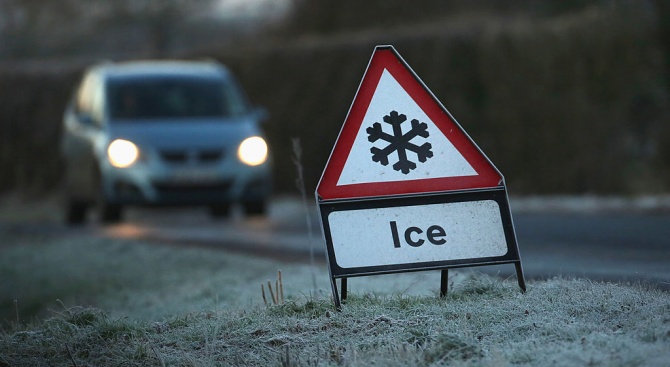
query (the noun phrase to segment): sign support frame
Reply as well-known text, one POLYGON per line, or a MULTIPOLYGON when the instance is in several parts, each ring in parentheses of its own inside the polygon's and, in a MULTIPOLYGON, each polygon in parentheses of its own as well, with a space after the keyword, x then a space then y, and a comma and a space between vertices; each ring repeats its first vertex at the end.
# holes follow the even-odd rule
POLYGON ((453 191, 386 197, 371 197, 351 199, 324 200, 317 195, 319 214, 322 224, 323 234, 326 245, 326 254, 334 303, 337 310, 341 310, 343 304, 347 298, 349 277, 356 277, 418 271, 441 270, 439 297, 447 296, 448 288, 448 270, 467 267, 508 264, 514 264, 518 284, 523 294, 526 290, 525 278, 519 252, 507 191, 503 181, 502 185, 491 189, 484 189, 453 191), (387 265, 348 269, 341 268, 337 263, 328 218, 331 213, 342 211, 366 209, 466 202, 492 200, 499 205, 508 250, 505 255, 486 258, 462 259, 422 263, 387 265), (340 279, 340 291, 337 286, 336 279, 340 279))

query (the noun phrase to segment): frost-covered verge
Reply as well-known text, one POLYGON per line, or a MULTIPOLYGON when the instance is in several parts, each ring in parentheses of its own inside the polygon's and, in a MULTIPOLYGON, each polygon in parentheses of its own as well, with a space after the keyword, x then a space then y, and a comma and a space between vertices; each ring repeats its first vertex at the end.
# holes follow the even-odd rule
POLYGON ((54 211, 39 205, 22 219, 8 212, 3 218, 4 228, 0 228, 0 366, 216 366, 220 365, 349 366, 422 366, 426 365, 515 366, 666 366, 670 356, 670 294, 634 284, 608 284, 579 279, 556 279, 528 282, 528 292, 521 295, 515 281, 451 270, 450 292, 445 299, 438 299, 439 271, 357 278, 350 281, 351 297, 341 313, 333 310, 325 265, 319 262, 315 267, 178 244, 163 246, 132 240, 115 240, 89 236, 87 231, 49 231, 33 233, 12 230, 14 221, 53 223, 54 211), (277 269, 282 269, 286 305, 265 307, 259 285, 276 277, 277 269))
POLYGON ((446 299, 436 297, 439 274, 419 273, 352 279, 350 297, 342 312, 333 311, 325 265, 312 268, 303 264, 280 262, 210 249, 160 246, 128 240, 95 239, 85 235, 52 238, 40 235, 14 237, 4 234, 0 246, 0 298, 2 330, 0 334, 0 366, 216 366, 220 365, 349 366, 409 366, 442 365, 488 366, 508 365, 529 366, 665 366, 670 357, 670 294, 634 284, 609 284, 577 279, 556 279, 529 282, 527 293, 521 294, 515 281, 464 272, 450 272, 452 283, 446 299), (266 307, 261 298, 260 283, 275 277, 277 269, 282 270, 286 304, 266 307), (311 276, 317 279, 316 290, 311 276))
POLYGON ((111 317, 98 309, 73 307, 37 325, 0 335, 0 366, 86 365, 125 366, 193 366, 242 365, 323 366, 327 365, 366 366, 374 365, 395 366, 451 365, 478 366, 516 365, 521 366, 665 366, 670 358, 670 299, 667 293, 631 286, 595 283, 584 280, 556 279, 531 283, 527 294, 520 294, 514 283, 478 275, 462 282, 445 298, 363 294, 352 296, 342 312, 335 312, 328 300, 306 298, 267 308, 225 310, 177 315, 158 322, 138 321, 128 317, 111 317))

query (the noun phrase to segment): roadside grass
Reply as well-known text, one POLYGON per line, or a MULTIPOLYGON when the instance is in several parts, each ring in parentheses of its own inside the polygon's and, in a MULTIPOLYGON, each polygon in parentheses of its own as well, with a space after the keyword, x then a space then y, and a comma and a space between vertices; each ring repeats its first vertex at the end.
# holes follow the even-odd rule
MULTIPOLYGON (((171 315, 224 308, 247 308, 262 305, 260 283, 276 278, 278 270, 282 270, 285 281, 309 278, 313 268, 304 264, 289 264, 285 270, 275 260, 253 258, 245 255, 195 247, 150 244, 137 241, 99 238, 83 234, 55 237, 36 235, 2 236, 0 247, 0 325, 6 329, 40 320, 52 316, 54 311, 76 305, 110 310, 112 316, 129 315, 135 319, 154 320, 171 315)), ((300 296, 303 289, 311 291, 314 287, 293 288, 289 282, 285 287, 287 299, 300 296)))
POLYGON ((443 299, 436 297, 439 274, 425 275, 418 273, 351 279, 351 294, 341 313, 333 310, 325 266, 310 267, 209 249, 162 246, 124 240, 97 239, 84 235, 55 238, 7 234, 2 237, 0 268, 0 291, 3 327, 0 333, 0 366, 218 366, 223 365, 274 366, 428 366, 545 366, 665 366, 670 358, 670 294, 641 285, 598 283, 581 279, 556 279, 529 282, 527 293, 521 294, 515 281, 468 272, 453 272, 451 292, 443 299), (275 277, 281 267, 287 303, 265 307, 261 297, 260 284, 275 277), (316 272, 318 290, 314 294, 311 273, 316 272))
POLYGON ((0 365, 17 366, 66 365, 71 366, 215 366, 223 365, 275 366, 367 366, 372 365, 395 366, 493 366, 504 365, 537 366, 553 365, 562 366, 665 366, 669 358, 670 314, 667 294, 652 290, 613 284, 598 284, 583 280, 557 279, 532 283, 527 294, 521 295, 513 283, 483 276, 474 276, 461 283, 447 298, 363 294, 352 296, 341 312, 334 312, 328 299, 296 300, 267 308, 224 310, 182 314, 157 322, 140 321, 127 317, 112 317, 99 309, 75 307, 62 310, 58 315, 30 328, 5 334, 0 337, 0 365))
POLYGON ((11 193, 9 194, 0 194, 0 223, 11 225, 19 224, 27 222, 36 223, 52 223, 62 221, 61 214, 61 199, 57 194, 39 195, 36 197, 32 197, 26 194, 11 193))

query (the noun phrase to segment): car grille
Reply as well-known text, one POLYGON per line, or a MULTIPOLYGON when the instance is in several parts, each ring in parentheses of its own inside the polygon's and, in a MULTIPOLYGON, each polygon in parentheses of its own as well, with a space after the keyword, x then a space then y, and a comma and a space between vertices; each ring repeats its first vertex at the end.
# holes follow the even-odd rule
POLYGON ((168 193, 171 192, 198 191, 225 191, 230 188, 231 182, 227 181, 222 182, 208 183, 180 183, 158 182, 154 182, 154 187, 159 191, 168 193))
POLYGON ((200 162, 215 162, 221 159, 223 152, 219 150, 209 150, 207 151, 202 151, 198 152, 197 156, 200 162))
POLYGON ((185 151, 163 151, 162 153, 161 151, 161 156, 164 161, 171 163, 182 163, 186 162, 187 155, 185 151))
POLYGON ((180 183, 180 184, 161 182, 155 182, 154 185, 155 189, 162 195, 166 195, 188 193, 218 193, 227 192, 230 188, 233 182, 227 181, 222 182, 208 183, 180 183))
POLYGON ((218 149, 210 149, 206 150, 168 150, 160 151, 161 159, 165 162, 172 164, 199 163, 215 163, 221 160, 224 155, 222 150, 218 149))

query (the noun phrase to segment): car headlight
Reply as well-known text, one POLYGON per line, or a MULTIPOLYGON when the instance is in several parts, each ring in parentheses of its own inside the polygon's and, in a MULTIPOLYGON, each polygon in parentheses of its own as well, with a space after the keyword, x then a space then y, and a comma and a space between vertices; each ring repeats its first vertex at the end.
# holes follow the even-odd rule
POLYGON ((109 146, 107 150, 108 157, 110 162, 114 167, 123 168, 130 166, 136 162, 139 156, 139 150, 135 144, 129 141, 121 139, 117 139, 112 142, 109 146))
POLYGON ((241 162, 250 166, 255 166, 259 165, 263 163, 267 160, 268 154, 268 147, 264 139, 260 137, 256 136, 245 139, 239 146, 238 151, 238 157, 241 162))

